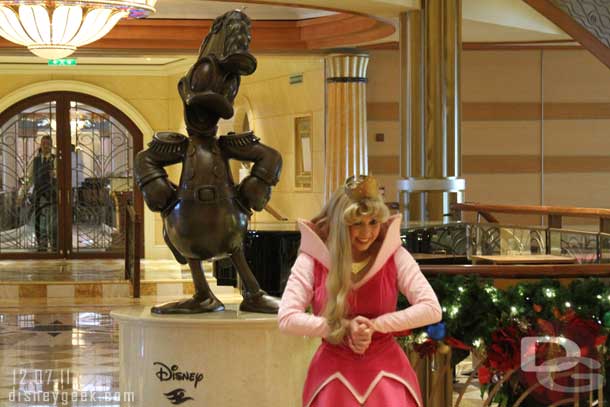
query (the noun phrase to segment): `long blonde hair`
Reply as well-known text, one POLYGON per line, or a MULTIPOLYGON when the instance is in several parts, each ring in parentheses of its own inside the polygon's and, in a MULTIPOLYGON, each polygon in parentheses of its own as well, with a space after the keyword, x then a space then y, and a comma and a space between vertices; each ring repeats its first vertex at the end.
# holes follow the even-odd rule
POLYGON ((349 226, 355 224, 364 216, 370 216, 382 223, 386 222, 389 216, 389 210, 380 197, 364 199, 356 203, 348 197, 344 188, 340 187, 332 196, 320 213, 312 220, 324 236, 327 232, 326 242, 330 253, 330 267, 326 282, 327 301, 322 314, 327 320, 330 327, 330 333, 326 339, 330 343, 337 344, 342 342, 346 333, 346 328, 341 321, 348 315, 348 296, 352 286, 351 274, 352 256, 351 242, 349 232, 349 226))

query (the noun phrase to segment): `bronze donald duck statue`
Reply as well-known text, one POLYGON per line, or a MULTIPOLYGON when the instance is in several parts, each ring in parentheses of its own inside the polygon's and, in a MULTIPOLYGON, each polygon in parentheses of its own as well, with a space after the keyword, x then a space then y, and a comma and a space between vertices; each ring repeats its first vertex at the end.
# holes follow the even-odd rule
POLYGON ((218 120, 231 118, 234 114, 233 103, 239 89, 241 75, 251 75, 256 69, 257 61, 248 49, 251 40, 249 19, 243 12, 236 10, 217 17, 200 48, 198 59, 178 84, 178 90, 184 106, 184 115, 188 137, 181 134, 165 132, 155 134, 149 148, 138 153, 135 160, 135 177, 147 205, 153 211, 162 212, 164 240, 179 263, 189 265, 195 288, 194 297, 153 307, 151 311, 158 314, 183 314, 222 311, 225 307, 209 287, 201 265, 202 261, 229 255, 242 281, 244 298, 239 310, 252 312, 277 313, 279 299, 267 295, 260 287, 246 260, 243 249, 243 240, 252 209, 259 211, 269 202, 272 187, 278 183, 283 159, 277 151, 261 143, 252 132, 216 137, 218 120), (250 174, 239 185, 235 185, 228 163, 229 159, 254 162, 250 174), (170 183, 163 167, 182 162, 182 170, 179 185, 170 183))

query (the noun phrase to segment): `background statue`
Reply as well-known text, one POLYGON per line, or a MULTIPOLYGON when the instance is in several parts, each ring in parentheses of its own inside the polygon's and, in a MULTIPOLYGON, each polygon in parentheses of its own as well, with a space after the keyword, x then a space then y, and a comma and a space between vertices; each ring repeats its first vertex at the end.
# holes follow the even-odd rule
POLYGON ((251 210, 262 210, 270 198, 271 189, 278 181, 282 163, 281 155, 275 150, 262 144, 252 132, 215 137, 219 118, 227 119, 233 116, 233 102, 238 92, 241 75, 250 75, 256 70, 257 61, 247 49, 251 40, 249 18, 240 11, 231 11, 216 19, 200 48, 198 59, 178 84, 178 90, 183 102, 188 137, 175 133, 156 133, 148 149, 138 153, 135 162, 135 176, 148 208, 162 213, 165 241, 179 263, 189 265, 196 291, 191 299, 154 306, 151 312, 162 314, 222 311, 224 307, 208 286, 200 261, 229 255, 242 281, 244 298, 239 310, 255 312, 277 313, 278 300, 262 291, 246 261, 242 246, 251 210), (228 162, 229 158, 253 162, 250 175, 238 185, 234 184, 228 162), (182 162, 182 170, 179 187, 167 180, 167 173, 162 167, 182 162))

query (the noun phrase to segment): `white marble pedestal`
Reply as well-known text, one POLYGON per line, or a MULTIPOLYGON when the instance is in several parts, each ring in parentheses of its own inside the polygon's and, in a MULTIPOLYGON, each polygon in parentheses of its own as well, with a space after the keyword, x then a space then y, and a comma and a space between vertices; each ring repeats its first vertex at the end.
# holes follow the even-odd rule
POLYGON ((277 327, 277 316, 240 312, 230 307, 224 312, 182 316, 174 315, 159 316, 150 313, 150 307, 138 307, 119 309, 111 312, 111 316, 119 323, 120 347, 120 390, 125 401, 125 393, 133 392, 134 402, 121 405, 149 407, 195 406, 199 407, 278 406, 300 406, 302 389, 309 361, 319 343, 316 339, 287 336, 280 333, 277 327))

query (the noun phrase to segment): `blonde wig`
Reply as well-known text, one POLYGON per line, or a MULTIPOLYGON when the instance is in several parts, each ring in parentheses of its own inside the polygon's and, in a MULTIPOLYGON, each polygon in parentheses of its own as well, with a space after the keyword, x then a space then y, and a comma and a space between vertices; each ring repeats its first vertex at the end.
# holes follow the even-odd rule
POLYGON ((389 216, 389 210, 380 196, 362 199, 354 202, 346 193, 345 188, 341 186, 332 196, 319 215, 312 220, 317 226, 324 238, 327 232, 326 242, 331 256, 330 267, 326 282, 327 301, 322 314, 327 320, 330 327, 330 335, 326 338, 329 343, 337 344, 342 342, 346 333, 347 326, 343 322, 348 314, 348 296, 352 286, 351 274, 352 254, 349 226, 359 222, 362 217, 370 216, 380 223, 385 223, 389 216))

